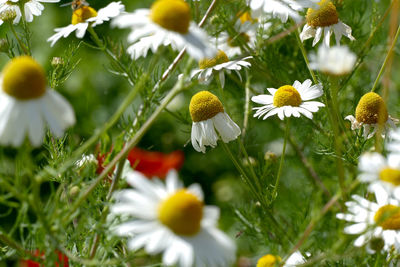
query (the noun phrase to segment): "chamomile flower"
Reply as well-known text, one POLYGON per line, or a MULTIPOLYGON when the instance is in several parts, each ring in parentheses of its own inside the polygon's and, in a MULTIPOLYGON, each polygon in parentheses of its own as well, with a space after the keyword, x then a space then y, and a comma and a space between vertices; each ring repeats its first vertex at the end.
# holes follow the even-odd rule
POLYGON ((98 11, 89 6, 84 5, 77 9, 73 11, 72 17, 71 24, 65 27, 55 29, 56 34, 55 34, 46 41, 51 42, 52 47, 59 39, 68 37, 72 32, 76 31, 76 38, 83 38, 85 34, 88 27, 94 27, 101 24, 106 21, 108 21, 112 18, 117 17, 120 13, 124 11, 124 5, 119 2, 112 2, 103 8, 98 11))
MULTIPOLYGON (((281 257, 270 254, 267 254, 262 257, 258 260, 257 265, 256 267, 267 267, 282 266, 278 264, 282 261, 281 257)), ((297 251, 292 254, 288 258, 283 266, 286 267, 291 267, 296 266, 302 264, 304 264, 306 261, 302 254, 298 251, 297 251)), ((307 256, 310 256, 310 254, 306 252, 307 256)))
POLYGON ((264 120, 271 116, 277 114, 282 121, 286 117, 292 117, 290 116, 298 117, 302 114, 311 120, 313 117, 312 113, 318 111, 320 107, 324 107, 323 103, 315 101, 309 101, 309 100, 320 97, 323 93, 322 88, 322 84, 319 84, 311 86, 312 81, 308 79, 302 83, 296 80, 292 85, 286 85, 277 89, 273 88, 267 88, 270 94, 271 95, 263 95, 253 96, 251 100, 258 104, 262 104, 263 106, 254 108, 252 109, 257 110, 253 117, 263 118, 264 120))
POLYGON ((190 102, 189 110, 193 122, 191 134, 191 141, 193 146, 196 151, 205 153, 206 149, 205 146, 215 147, 220 136, 223 142, 227 143, 236 139, 241 133, 241 131, 237 124, 233 121, 225 111, 223 106, 217 96, 207 91, 201 91, 193 96, 190 102))
MULTIPOLYGON (((34 16, 40 16, 43 10, 44 10, 44 6, 40 2, 47 3, 56 3, 60 1, 60 0, 27 0, 22 1, 18 0, 0 0, 0 18, 2 17, 2 13, 8 10, 13 10, 15 13, 15 18, 13 22, 15 24, 19 23, 22 13, 20 7, 23 3, 24 10, 23 14, 25 15, 25 20, 28 22, 32 22, 34 16)), ((2 23, 2 19, 0 19, 0 26, 2 23)))
POLYGON ((250 0, 250 7, 253 11, 258 12, 262 11, 266 13, 272 14, 272 16, 280 18, 282 22, 287 22, 289 17, 297 21, 301 21, 301 16, 297 13, 305 8, 311 7, 318 8, 316 4, 319 0, 300 0, 296 1, 292 0, 284 0, 280 1, 276 0, 250 0))
POLYGON ((128 237, 128 248, 132 250, 144 248, 146 252, 152 255, 162 253, 162 263, 168 266, 175 265, 184 267, 197 266, 229 266, 235 260, 235 246, 232 240, 216 227, 219 216, 219 208, 212 206, 205 206, 203 200, 203 193, 199 185, 195 184, 185 188, 179 180, 175 171, 170 171, 166 178, 165 185, 160 179, 149 179, 137 172, 132 171, 127 174, 126 180, 135 189, 126 189, 115 193, 114 197, 118 202, 111 207, 111 214, 131 215, 133 219, 115 227, 114 232, 119 235, 128 237))
POLYGON ((182 0, 158 0, 153 3, 150 9, 139 9, 132 13, 126 13, 122 14, 113 21, 112 25, 122 28, 131 28, 132 31, 128 37, 128 42, 133 44, 126 51, 135 59, 146 56, 149 50, 156 52, 159 46, 170 46, 175 50, 180 50, 186 47, 188 54, 192 57, 198 60, 209 57, 215 56, 216 50, 208 44, 208 37, 206 33, 191 21, 190 8, 188 4, 182 0))
POLYGON ((377 202, 372 202, 357 195, 352 196, 353 201, 345 202, 348 209, 348 214, 339 213, 335 216, 339 219, 354 223, 351 225, 344 228, 345 234, 359 235, 354 242, 354 246, 359 247, 366 245, 366 248, 369 253, 374 253, 382 250, 389 251, 394 247, 398 250, 400 249, 400 219, 400 203, 399 199, 391 197, 381 185, 377 184, 373 187, 377 202))
POLYGON ((366 153, 361 156, 359 160, 359 165, 358 167, 361 173, 358 177, 359 181, 370 183, 371 188, 375 186, 375 184, 379 184, 386 189, 387 192, 392 193, 400 197, 400 155, 391 153, 386 158, 378 153, 375 152, 371 153, 366 153))
POLYGON ((389 133, 389 135, 390 141, 387 143, 386 148, 389 151, 395 154, 400 154, 400 128, 396 128, 398 129, 392 130, 389 133))
POLYGON ((351 115, 344 117, 351 122, 351 129, 354 130, 359 129, 363 126, 363 134, 364 138, 368 139, 374 136, 378 129, 381 124, 383 128, 382 135, 384 136, 385 132, 390 128, 395 128, 395 124, 399 121, 393 118, 388 114, 386 106, 383 99, 377 94, 373 92, 369 92, 362 96, 356 108, 355 117, 351 115))
POLYGON ((0 144, 5 145, 11 145, 18 148, 22 143, 27 135, 30 141, 33 146, 40 146, 45 136, 45 124, 47 124, 54 135, 59 138, 63 136, 65 129, 71 126, 75 123, 75 117, 73 109, 70 105, 60 94, 53 90, 46 87, 46 76, 44 70, 35 60, 28 56, 22 56, 12 59, 3 69, 0 78, 0 144))
POLYGON ((15 24, 19 23, 19 22, 21 18, 21 12, 19 6, 16 4, 5 2, 7 3, 0 4, 0 25, 1 25, 5 22, 9 22, 15 24))
POLYGON ((318 50, 317 55, 313 54, 310 55, 310 67, 328 75, 335 76, 339 76, 347 74, 352 71, 357 58, 355 54, 349 50, 348 46, 332 46, 334 47, 321 46, 318 50))
POLYGON ((207 84, 210 83, 215 74, 218 75, 219 80, 223 89, 225 82, 225 71, 229 74, 234 70, 239 77, 241 81, 242 79, 239 71, 243 68, 248 68, 252 65, 246 61, 252 58, 251 56, 243 58, 238 60, 234 60, 230 61, 227 55, 221 50, 219 50, 215 58, 209 59, 204 59, 199 62, 199 69, 191 71, 191 78, 198 77, 199 82, 207 84))
POLYGON ((307 22, 304 26, 300 36, 301 41, 314 37, 313 44, 311 45, 315 46, 320 40, 324 33, 324 44, 329 47, 330 44, 330 39, 333 32, 335 34, 336 44, 340 46, 340 41, 343 35, 350 39, 352 41, 356 39, 351 35, 352 30, 351 27, 347 25, 340 21, 335 5, 329 0, 322 0, 317 4, 321 7, 317 10, 310 8, 308 9, 306 17, 307 22))

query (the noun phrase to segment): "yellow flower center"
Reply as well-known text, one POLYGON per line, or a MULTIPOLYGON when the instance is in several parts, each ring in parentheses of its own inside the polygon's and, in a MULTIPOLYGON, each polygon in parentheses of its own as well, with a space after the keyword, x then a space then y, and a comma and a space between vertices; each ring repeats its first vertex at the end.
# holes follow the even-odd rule
POLYGON ((302 101, 299 93, 294 87, 289 85, 286 85, 279 88, 278 89, 275 94, 273 98, 273 105, 277 107, 288 106, 296 106, 296 107, 300 105, 302 101))
POLYGON ((256 267, 273 267, 278 266, 278 264, 281 260, 281 258, 279 256, 275 256, 270 254, 266 254, 268 255, 265 255, 258 260, 257 265, 256 267))
POLYGON ((161 203, 158 210, 158 214, 159 220, 171 230, 175 233, 179 235, 191 236, 196 234, 200 231, 201 221, 203 214, 203 202, 199 200, 196 196, 184 189, 178 191, 173 195, 168 198, 161 203))
POLYGON ((2 72, 3 80, 2 89, 9 95, 21 100, 25 100, 37 98, 41 96, 45 93, 46 89, 46 78, 45 73, 43 69, 34 59, 29 56, 21 56, 13 59, 5 66, 2 72))
POLYGON ((388 120, 388 114, 387 110, 386 105, 381 97, 377 94, 373 92, 370 92, 362 96, 356 108, 356 120, 363 123, 370 124, 374 124, 378 123, 382 124, 388 120))
POLYGON ((381 169, 379 176, 381 180, 387 182, 391 183, 396 186, 399 186, 400 184, 400 169, 386 168, 382 170, 381 169))
POLYGON ((73 11, 72 18, 72 24, 75 25, 79 23, 85 22, 87 19, 98 16, 97 15, 97 11, 94 9, 88 6, 83 6, 73 11))
POLYGON ((216 115, 221 112, 225 112, 222 104, 218 97, 211 93, 207 91, 201 91, 193 96, 190 102, 189 109, 193 122, 204 121, 214 117, 216 115))
POLYGON ((307 24, 313 27, 324 27, 336 24, 339 20, 335 5, 329 0, 322 0, 317 4, 321 7, 317 10, 315 10, 311 8, 308 9, 306 17, 307 24))
POLYGON ((188 33, 191 18, 190 9, 188 4, 182 0, 158 0, 152 5, 151 10, 151 14, 150 16, 151 20, 167 30, 174 31, 179 33, 184 34, 188 33))
POLYGON ((251 13, 247 11, 243 13, 239 16, 240 22, 241 20, 241 24, 244 24, 245 22, 249 22, 253 24, 257 22, 258 22, 258 20, 253 18, 252 17, 250 14, 251 13))
POLYGON ((210 59, 206 58, 200 61, 199 64, 199 68, 202 69, 210 68, 219 64, 221 64, 229 61, 229 60, 226 54, 221 50, 220 49, 215 57, 210 59))
POLYGON ((234 37, 233 38, 231 37, 228 38, 227 42, 230 47, 237 47, 241 45, 241 44, 245 44, 249 42, 250 40, 250 36, 247 34, 243 32, 240 33, 234 37))
POLYGON ((390 204, 383 206, 375 213, 374 218, 375 223, 380 226, 385 230, 400 230, 400 207, 393 205, 390 204))

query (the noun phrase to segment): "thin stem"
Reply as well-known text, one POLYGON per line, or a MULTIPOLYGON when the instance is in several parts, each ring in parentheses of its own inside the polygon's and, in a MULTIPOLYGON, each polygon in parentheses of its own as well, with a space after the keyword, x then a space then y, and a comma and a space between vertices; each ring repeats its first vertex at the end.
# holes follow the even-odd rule
POLYGON ((299 47, 302 53, 304 60, 312 78, 314 83, 317 84, 318 82, 318 81, 313 70, 310 67, 310 65, 305 48, 301 40, 299 35, 299 31, 296 31, 295 36, 296 34, 296 39, 299 47))
POLYGON ((18 36, 18 34, 16 32, 12 22, 10 22, 10 28, 18 43, 26 55, 30 55, 30 53, 23 42, 22 42, 18 36))
POLYGON ((371 90, 371 92, 373 92, 375 91, 381 77, 388 62, 388 60, 391 56, 393 52, 393 50, 397 42, 398 38, 400 34, 400 24, 397 29, 397 31, 390 48, 387 54, 376 79, 373 86, 371 90))
POLYGON ((241 138, 244 139, 247 132, 248 123, 250 110, 250 78, 248 74, 248 72, 246 69, 246 76, 247 78, 245 86, 245 100, 244 113, 243 126, 241 138))
POLYGON ((286 123, 285 131, 284 142, 281 157, 278 171, 274 188, 272 195, 272 198, 275 199, 277 195, 277 192, 281 175, 282 171, 283 164, 285 156, 287 141, 288 141, 290 124, 290 118, 287 118, 286 123))

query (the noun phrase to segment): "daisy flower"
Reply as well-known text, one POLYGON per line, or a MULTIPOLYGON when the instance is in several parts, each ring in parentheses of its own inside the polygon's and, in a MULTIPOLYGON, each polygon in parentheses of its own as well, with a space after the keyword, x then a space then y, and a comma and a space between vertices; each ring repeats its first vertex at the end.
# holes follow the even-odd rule
POLYGON ((369 253, 374 253, 382 250, 389 251, 391 250, 393 246, 398 250, 400 247, 400 223, 400 203, 399 199, 391 197, 381 185, 377 184, 373 187, 377 202, 372 202, 357 195, 352 196, 353 201, 346 202, 346 206, 348 207, 348 214, 340 213, 335 216, 339 219, 354 223, 354 224, 344 228, 345 234, 359 235, 354 242, 354 246, 359 247, 366 245, 366 248, 369 253))
POLYGON ((335 5, 329 0, 322 0, 317 4, 321 7, 317 10, 310 8, 308 9, 306 17, 307 22, 304 26, 300 36, 301 41, 314 37, 313 46, 315 46, 320 40, 324 33, 324 44, 329 47, 330 44, 330 38, 333 32, 335 34, 336 44, 340 46, 340 41, 343 34, 352 41, 356 39, 351 35, 352 29, 347 25, 340 21, 335 5))
POLYGON ((238 18, 234 26, 235 31, 237 35, 231 36, 226 32, 222 32, 218 37, 212 41, 215 45, 219 49, 225 52, 228 57, 233 57, 242 54, 242 46, 246 46, 251 49, 254 49, 257 38, 257 31, 259 27, 263 27, 264 30, 268 29, 271 25, 271 23, 265 23, 261 25, 258 21, 251 16, 249 12, 245 12, 238 18))
MULTIPOLYGON (((280 264, 282 260, 281 257, 270 254, 267 254, 260 258, 257 263, 256 267, 267 267, 282 266, 278 264, 280 264)), ((290 255, 289 257, 286 261, 283 267, 291 267, 300 265, 305 263, 306 261, 302 254, 298 251, 297 251, 290 255)), ((310 256, 310 254, 306 252, 307 256, 310 256)))
POLYGON ((191 134, 191 141, 193 146, 196 151, 205 153, 206 149, 205 146, 215 147, 220 136, 223 142, 227 143, 237 138, 242 133, 238 126, 229 116, 224 110, 224 108, 217 96, 207 91, 201 91, 193 96, 190 102, 189 110, 193 122, 191 134))
POLYGON ((296 1, 292 0, 284 0, 280 1, 276 0, 250 0, 250 8, 254 11, 258 13, 263 12, 270 14, 274 17, 280 18, 282 22, 287 22, 289 17, 297 21, 301 21, 301 17, 297 13, 305 8, 311 7, 318 8, 316 4, 319 0, 300 0, 296 1))
MULTIPOLYGON (((15 11, 15 18, 13 22, 15 24, 19 23, 21 16, 22 18, 22 13, 20 7, 23 3, 25 19, 28 23, 33 21, 33 16, 40 16, 43 10, 44 10, 44 6, 40 3, 42 2, 47 3, 56 3, 60 1, 61 0, 30 0, 26 1, 26 0, 22 1, 16 0, 0 0, 0 18, 2 17, 2 13, 7 10, 11 10, 15 11)), ((0 24, 1 26, 3 20, 1 18, 0 20, 0 24)))
POLYGON ((223 89, 225 82, 225 71, 229 74, 234 70, 239 77, 241 81, 242 78, 239 72, 243 67, 248 68, 252 65, 246 61, 252 58, 251 56, 243 58, 238 60, 234 60, 230 61, 228 57, 223 50, 219 50, 215 58, 207 59, 209 58, 204 59, 199 62, 199 69, 191 71, 191 78, 198 77, 198 80, 202 83, 209 84, 214 76, 214 74, 218 74, 218 77, 223 89))
POLYGON ((182 0, 158 0, 151 5, 151 9, 139 9, 132 13, 125 13, 113 20, 112 25, 122 28, 131 28, 132 30, 128 37, 128 42, 133 44, 127 50, 134 60, 140 57, 145 57, 150 49, 153 53, 156 52, 159 46, 170 46, 175 50, 180 50, 186 47, 188 54, 192 57, 198 60, 209 57, 214 57, 217 51, 208 44, 208 35, 191 20, 190 8, 188 4, 182 0))
POLYGON ((351 115, 344 117, 351 122, 351 129, 354 130, 359 129, 363 126, 363 134, 364 138, 368 139, 374 136, 378 129, 381 124, 384 128, 382 132, 383 137, 388 128, 395 128, 395 124, 399 121, 393 118, 388 114, 386 106, 383 99, 377 94, 373 92, 369 92, 362 96, 356 108, 355 117, 351 115))
POLYGON ((55 29, 56 34, 55 34, 46 41, 51 42, 51 47, 61 38, 65 38, 71 34, 72 32, 76 31, 76 38, 83 38, 85 34, 88 27, 94 27, 101 24, 106 21, 108 21, 112 18, 117 17, 120 13, 124 11, 124 5, 119 2, 112 2, 105 7, 101 9, 97 12, 96 10, 89 6, 84 5, 77 9, 73 11, 72 17, 71 24, 65 27, 55 29))
POLYGON ((298 117, 302 114, 311 120, 313 117, 312 113, 318 111, 320 107, 324 107, 323 103, 315 101, 309 101, 309 100, 320 97, 323 93, 322 88, 322 84, 319 84, 311 86, 312 82, 308 79, 302 83, 296 80, 292 85, 286 85, 277 89, 273 88, 267 88, 270 94, 271 95, 263 95, 253 96, 251 100, 258 104, 262 104, 263 106, 254 108, 252 109, 257 110, 253 117, 263 118, 264 120, 271 116, 277 114, 282 121, 286 117, 292 117, 290 116, 298 117))
POLYGON ((135 218, 113 228, 117 235, 128 237, 128 249, 135 250, 142 248, 151 255, 162 253, 162 263, 168 266, 175 265, 184 267, 197 266, 229 266, 235 260, 235 246, 232 240, 216 227, 219 216, 219 208, 212 206, 205 206, 203 200, 203 193, 198 183, 185 188, 179 180, 175 171, 170 171, 164 183, 158 179, 149 180, 138 172, 132 171, 126 176, 127 182, 135 189, 126 189, 115 193, 114 197, 118 202, 111 207, 111 214, 131 215, 135 218))
POLYGON ((332 46, 334 47, 321 46, 318 50, 317 55, 313 54, 310 55, 310 67, 323 73, 334 76, 341 76, 349 73, 352 71, 357 58, 355 54, 349 50, 348 46, 332 46))
POLYGON ((45 135, 45 123, 47 123, 52 133, 59 138, 63 136, 65 129, 71 126, 75 123, 75 117, 74 112, 71 106, 60 94, 53 90, 46 87, 46 76, 44 70, 35 60, 28 56, 21 56, 13 59, 4 67, 0 76, 0 144, 5 145, 10 145, 17 147, 21 145, 27 134, 33 146, 41 146, 45 135))
POLYGON ((19 22, 21 18, 21 12, 19 6, 16 4, 14 4, 6 2, 7 3, 0 4, 0 25, 1 25, 5 22, 9 22, 15 24, 19 23, 19 22))
POLYGON ((387 191, 396 195, 400 197, 400 155, 391 153, 387 157, 387 159, 379 153, 374 152, 372 153, 366 153, 361 156, 359 162, 359 169, 361 173, 358 177, 359 181, 370 183, 372 188, 376 184, 381 184, 387 191))

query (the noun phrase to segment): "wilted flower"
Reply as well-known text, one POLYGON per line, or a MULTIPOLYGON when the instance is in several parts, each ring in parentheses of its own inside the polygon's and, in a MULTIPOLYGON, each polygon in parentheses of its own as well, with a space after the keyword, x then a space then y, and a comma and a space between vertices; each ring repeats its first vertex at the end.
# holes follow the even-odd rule
POLYGON ((201 91, 192 97, 189 108, 192 120, 193 121, 191 135, 191 141, 193 146, 196 151, 205 153, 206 149, 205 146, 215 147, 220 134, 223 142, 227 143, 237 138, 241 133, 241 131, 237 124, 233 121, 225 111, 223 106, 217 96, 207 91, 201 91))
POLYGON ((386 130, 390 127, 395 129, 395 124, 399 121, 391 117, 388 113, 385 102, 383 100, 379 95, 373 92, 369 92, 362 96, 356 108, 355 117, 351 115, 344 117, 351 122, 351 130, 360 129, 362 126, 364 129, 363 136, 368 139, 374 136, 380 126, 384 127, 383 128, 382 135, 384 136, 386 130))
POLYGON ((304 26, 299 38, 303 41, 308 39, 314 37, 313 46, 315 46, 320 40, 324 33, 324 44, 329 47, 330 44, 330 39, 332 32, 335 34, 336 44, 340 46, 340 42, 342 35, 348 37, 351 41, 356 40, 351 34, 352 31, 350 27, 339 20, 339 16, 335 6, 331 0, 322 0, 317 4, 321 7, 317 10, 310 8, 308 9, 306 17, 307 22, 304 26))
POLYGON ((5 66, 2 72, 0 80, 0 143, 4 145, 20 146, 27 135, 33 146, 38 146, 42 144, 45 134, 45 124, 47 124, 54 135, 59 138, 63 136, 65 129, 75 124, 75 117, 74 112, 71 106, 60 94, 53 90, 46 88, 46 76, 42 67, 32 58, 28 56, 21 56, 13 59, 5 66))

